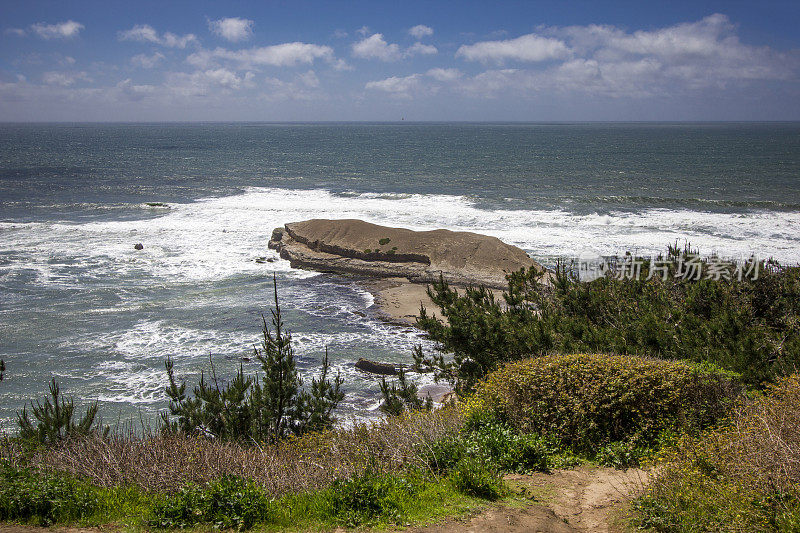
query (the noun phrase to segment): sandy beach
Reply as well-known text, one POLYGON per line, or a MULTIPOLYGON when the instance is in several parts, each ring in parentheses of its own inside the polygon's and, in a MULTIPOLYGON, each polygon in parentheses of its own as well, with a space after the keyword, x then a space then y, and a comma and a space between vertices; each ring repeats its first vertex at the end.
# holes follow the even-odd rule
MULTIPOLYGON (((378 315, 382 319, 392 323, 403 325, 416 326, 416 319, 419 315, 420 305, 424 306, 428 315, 442 318, 438 308, 429 297, 427 293, 427 285, 409 282, 406 278, 396 277, 392 278, 379 278, 366 280, 363 285, 374 297, 378 315)), ((502 291, 497 289, 490 289, 494 296, 502 302, 502 291)), ((455 287, 460 292, 464 291, 464 287, 455 287)))

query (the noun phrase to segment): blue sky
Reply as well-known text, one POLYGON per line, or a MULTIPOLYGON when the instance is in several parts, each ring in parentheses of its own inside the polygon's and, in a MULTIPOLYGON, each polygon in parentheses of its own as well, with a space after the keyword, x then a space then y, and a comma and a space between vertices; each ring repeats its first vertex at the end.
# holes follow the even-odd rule
POLYGON ((514 120, 537 121, 626 120, 800 120, 800 2, 582 2, 292 1, 166 2, 2 1, 0 8, 0 121, 95 121, 232 120, 295 121, 334 120, 514 120))

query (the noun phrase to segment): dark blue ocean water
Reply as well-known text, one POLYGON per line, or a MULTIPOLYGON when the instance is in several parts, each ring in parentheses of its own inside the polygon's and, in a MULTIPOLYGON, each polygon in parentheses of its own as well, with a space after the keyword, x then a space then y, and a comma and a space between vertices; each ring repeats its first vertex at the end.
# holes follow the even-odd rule
POLYGON ((293 270, 284 262, 256 263, 257 257, 276 257, 265 245, 273 228, 290 221, 316 217, 360 219, 423 230, 442 227, 487 233, 519 246, 544 263, 590 251, 601 253, 657 252, 676 240, 731 258, 755 254, 789 263, 800 263, 800 123, 743 124, 394 124, 107 124, 0 125, 0 354, 9 368, 0 388, 0 418, 7 421, 28 401, 43 394, 53 375, 67 392, 83 399, 99 399, 105 419, 151 418, 163 405, 163 358, 172 356, 181 375, 192 376, 214 358, 220 373, 230 372, 258 339, 260 314, 269 310, 272 273, 277 273, 288 325, 294 332, 302 370, 309 377, 326 345, 347 381, 348 401, 341 413, 370 417, 377 403, 377 382, 353 372, 349 363, 360 357, 404 361, 419 338, 415 331, 380 323, 370 309, 372 298, 353 279, 293 270))

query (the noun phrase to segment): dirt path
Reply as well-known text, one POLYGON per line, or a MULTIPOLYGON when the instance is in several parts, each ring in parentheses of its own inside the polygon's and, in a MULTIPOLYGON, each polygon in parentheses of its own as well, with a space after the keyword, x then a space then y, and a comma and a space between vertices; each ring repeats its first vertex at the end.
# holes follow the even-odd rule
POLYGON ((605 468, 581 467, 577 469, 556 471, 551 474, 519 475, 510 475, 505 478, 509 485, 531 499, 531 504, 519 507, 503 505, 494 506, 480 514, 461 520, 452 519, 435 525, 409 530, 414 533, 537 532, 549 533, 592 532, 615 532, 619 530, 614 525, 614 514, 625 500, 643 488, 647 480, 646 471, 631 469, 625 471, 605 468))

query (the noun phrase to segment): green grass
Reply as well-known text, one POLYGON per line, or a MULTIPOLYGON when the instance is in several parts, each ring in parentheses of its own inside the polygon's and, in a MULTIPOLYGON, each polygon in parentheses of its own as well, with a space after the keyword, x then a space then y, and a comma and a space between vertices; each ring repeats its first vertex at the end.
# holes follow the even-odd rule
MULTIPOLYGON (((292 493, 275 499, 261 485, 229 475, 205 485, 187 484, 176 494, 151 494, 134 487, 101 488, 66 474, 50 474, 5 466, 0 479, 0 520, 33 525, 107 526, 138 530, 189 529, 291 531, 370 527, 382 529, 397 525, 429 523, 445 517, 462 515, 479 509, 486 504, 486 499, 474 495, 473 479, 465 482, 456 476, 434 478, 420 472, 410 471, 404 475, 366 473, 338 481, 326 489, 304 493, 292 493)), ((495 493, 488 495, 494 500, 503 490, 502 482, 492 473, 495 493)))

